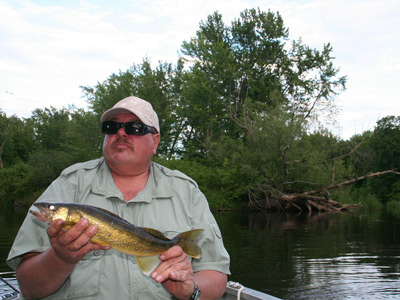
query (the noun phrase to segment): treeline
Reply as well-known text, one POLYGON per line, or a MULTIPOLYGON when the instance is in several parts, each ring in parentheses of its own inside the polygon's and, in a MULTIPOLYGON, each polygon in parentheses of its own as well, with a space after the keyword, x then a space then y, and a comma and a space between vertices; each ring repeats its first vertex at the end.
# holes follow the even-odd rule
POLYGON ((389 116, 378 121, 375 129, 343 141, 322 127, 325 122, 333 121, 336 111, 335 96, 345 89, 346 79, 333 64, 332 48, 328 43, 320 50, 310 48, 301 41, 289 40, 289 33, 279 14, 252 9, 243 11, 230 25, 225 25, 220 14, 214 13, 201 23, 194 37, 182 43, 181 55, 176 64, 160 62, 154 69, 148 59, 106 79, 92 87, 81 87, 88 103, 88 110, 71 107, 58 110, 53 107, 35 110, 30 118, 23 119, 0 112, 0 202, 4 205, 26 205, 34 201, 64 168, 74 163, 100 157, 103 137, 100 131, 100 114, 126 96, 135 95, 151 102, 159 115, 162 140, 155 160, 184 172, 197 181, 214 209, 228 209, 244 204, 267 208, 276 207, 283 209, 296 208, 301 210, 305 194, 311 196, 303 205, 321 209, 318 199, 363 201, 371 197, 382 203, 399 200, 400 182, 397 173, 358 181, 350 187, 328 190, 335 184, 373 172, 396 169, 399 165, 400 139, 400 117, 389 116))

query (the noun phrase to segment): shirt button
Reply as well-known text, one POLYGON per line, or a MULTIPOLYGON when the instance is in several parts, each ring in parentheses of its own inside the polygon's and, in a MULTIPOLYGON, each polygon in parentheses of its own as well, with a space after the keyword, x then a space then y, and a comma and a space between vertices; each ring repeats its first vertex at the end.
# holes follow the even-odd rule
POLYGON ((100 254, 100 252, 101 251, 98 250, 94 251, 94 255, 97 256, 101 255, 100 254))

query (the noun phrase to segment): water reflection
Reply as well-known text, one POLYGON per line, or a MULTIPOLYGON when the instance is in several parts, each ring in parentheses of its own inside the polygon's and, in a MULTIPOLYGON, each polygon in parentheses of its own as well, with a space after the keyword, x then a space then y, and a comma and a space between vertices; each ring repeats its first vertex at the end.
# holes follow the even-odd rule
MULTIPOLYGON (((225 244, 232 258, 231 273, 230 280, 239 282, 248 287, 256 289, 283 299, 400 299, 400 217, 386 212, 373 212, 375 213, 346 215, 339 214, 295 215, 277 213, 265 214, 253 214, 233 213, 217 214, 216 217, 223 233, 225 244)), ((26 213, 2 210, 0 214, 0 272, 11 271, 5 263, 9 249, 26 213)))
POLYGON ((231 280, 238 281, 245 285, 284 299, 359 299, 400 298, 400 262, 399 251, 400 247, 399 218, 386 213, 375 214, 339 215, 320 214, 311 216, 276 214, 258 214, 242 215, 238 214, 218 215, 217 219, 223 232, 226 246, 232 257, 231 280))
POLYGON ((0 211, 0 272, 6 272, 12 270, 7 266, 5 261, 7 257, 12 244, 26 213, 25 211, 13 211, 10 207, 9 209, 1 208, 0 211))
MULTIPOLYGON (((297 272, 296 281, 304 281, 307 283, 290 290, 288 299, 321 299, 321 295, 325 299, 333 299, 337 298, 346 299, 363 299, 370 297, 375 299, 390 296, 399 295, 399 280, 387 278, 381 271, 381 267, 376 263, 380 260, 378 256, 347 255, 335 258, 323 259, 307 259, 301 257, 297 258, 297 272)), ((396 277, 399 278, 399 273, 396 277)))

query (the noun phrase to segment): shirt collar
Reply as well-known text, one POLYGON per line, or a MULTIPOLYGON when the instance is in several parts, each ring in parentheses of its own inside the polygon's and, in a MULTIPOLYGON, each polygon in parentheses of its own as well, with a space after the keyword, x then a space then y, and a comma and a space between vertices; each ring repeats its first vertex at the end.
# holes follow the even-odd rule
MULTIPOLYGON (((151 203, 154 198, 168 198, 172 197, 170 191, 163 182, 163 178, 164 178, 153 162, 151 162, 150 167, 150 173, 147 184, 143 190, 139 192, 137 196, 129 201, 127 202, 140 202, 151 203)), ((98 169, 98 173, 93 183, 91 188, 92 192, 96 194, 103 195, 107 198, 118 198, 124 201, 123 196, 119 189, 115 186, 111 172, 103 157, 102 160, 103 160, 98 169)))

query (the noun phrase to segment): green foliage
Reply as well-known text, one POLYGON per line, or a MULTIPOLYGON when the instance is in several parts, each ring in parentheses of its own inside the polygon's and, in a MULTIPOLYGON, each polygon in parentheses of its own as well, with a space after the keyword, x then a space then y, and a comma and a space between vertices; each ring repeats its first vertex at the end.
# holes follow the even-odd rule
POLYGON ((177 65, 174 67, 170 64, 160 62, 156 69, 152 71, 150 61, 146 59, 139 65, 134 65, 125 72, 121 72, 117 75, 113 74, 106 80, 102 83, 98 83, 95 87, 83 87, 83 91, 88 99, 89 106, 97 118, 100 119, 101 114, 122 99, 132 95, 145 99, 150 102, 157 113, 160 123, 160 131, 162 135, 162 139, 159 148, 159 155, 171 158, 177 152, 179 152, 179 138, 184 127, 184 116, 180 113, 181 105, 179 103, 181 96, 182 77, 184 74, 182 60, 178 60, 177 65))
POLYGON ((372 193, 371 193, 369 188, 364 186, 355 189, 353 188, 351 193, 351 197, 353 201, 353 203, 362 203, 362 208, 368 211, 373 211, 382 209, 384 207, 381 201, 372 193))
POLYGON ((400 167, 400 117, 388 116, 383 118, 378 121, 370 141, 372 147, 376 155, 375 160, 376 168, 381 168, 392 169, 400 167))
MULTIPOLYGON (((182 43, 182 56, 175 65, 161 62, 153 69, 149 59, 144 59, 141 64, 134 64, 128 70, 113 74, 93 87, 82 87, 89 104, 89 111, 72 107, 57 110, 53 107, 35 110, 30 118, 22 120, 14 116, 8 118, 0 109, 0 161, 4 169, 0 170, 0 200, 9 203, 37 195, 66 167, 73 163, 99 157, 102 153, 103 136, 100 131, 100 115, 124 97, 134 95, 150 101, 159 117, 162 139, 155 159, 169 167, 179 169, 197 181, 214 209, 231 209, 249 197, 263 199, 289 193, 300 193, 320 189, 366 173, 400 167, 400 117, 389 116, 379 121, 375 130, 345 141, 340 140, 322 127, 318 120, 336 116, 334 97, 345 88, 346 79, 333 64, 331 44, 326 44, 319 50, 310 48, 301 41, 290 41, 288 31, 280 14, 252 9, 243 11, 230 25, 225 24, 221 15, 215 12, 202 22, 194 37, 182 43), (313 132, 309 128, 322 128, 313 132)), ((356 184, 354 188, 335 193, 338 198, 347 198, 351 191, 355 198, 371 207, 376 207, 383 201, 399 201, 400 185, 398 175, 373 178, 356 184)))
POLYGON ((39 109, 34 110, 31 118, 34 124, 35 132, 35 143, 43 149, 56 150, 61 149, 63 144, 65 144, 67 139, 66 132, 67 125, 69 121, 70 113, 67 109, 56 110, 56 108, 52 107, 51 108, 39 109))
MULTIPOLYGON (((358 155, 353 157, 350 163, 353 165, 353 169, 357 176, 363 175, 369 172, 377 172, 394 169, 398 171, 400 167, 400 117, 388 116, 379 120, 373 132, 367 132, 360 136, 353 137, 353 141, 364 141, 357 151, 358 155)), ((378 199, 382 203, 393 200, 399 199, 400 195, 400 176, 397 174, 388 174, 384 176, 377 176, 356 184, 358 188, 362 187, 366 189, 378 199)))
POLYGON ((34 130, 32 124, 29 120, 25 121, 21 120, 15 116, 8 117, 0 111, 0 162, 2 162, 3 167, 11 166, 19 162, 23 162, 27 160, 29 156, 30 151, 34 148, 34 130))
POLYGON ((176 169, 184 173, 195 180, 208 200, 210 207, 214 210, 223 210, 232 209, 241 203, 239 201, 244 191, 240 184, 237 171, 233 166, 229 166, 229 162, 227 160, 225 165, 221 167, 217 166, 201 164, 195 161, 183 160, 169 160, 155 159, 155 161, 164 165, 172 169, 176 169))
POLYGON ((30 204, 27 202, 36 200, 36 196, 39 196, 42 191, 55 179, 56 179, 62 170, 73 163, 74 161, 71 154, 66 152, 51 150, 40 150, 31 154, 28 163, 20 162, 10 167, 0 170, 0 205, 25 204, 30 204))
POLYGON ((69 154, 62 152, 47 150, 49 151, 41 151, 33 153, 29 162, 29 164, 21 162, 15 164, 11 167, 0 170, 0 205, 4 205, 6 206, 16 204, 20 205, 30 201, 34 201, 47 186, 60 174, 61 170, 70 165, 72 161, 69 154))
POLYGON ((391 200, 386 203, 386 209, 392 213, 397 214, 399 214, 400 212, 400 200, 398 199, 396 200, 391 200))
POLYGON ((335 159, 340 156, 338 139, 328 132, 319 132, 312 134, 304 134, 301 139, 293 143, 294 150, 288 155, 287 162, 294 162, 288 166, 289 176, 286 181, 291 183, 288 186, 289 190, 299 191, 316 190, 343 181, 344 177, 347 172, 342 160, 335 159))
POLYGON ((102 153, 102 147, 103 135, 100 129, 100 121, 98 116, 92 112, 87 112, 81 109, 71 112, 70 119, 66 128, 66 142, 61 145, 62 147, 60 150, 69 154, 72 158, 72 160, 76 162, 89 160, 101 157, 102 153))
POLYGON ((36 189, 44 188, 48 186, 52 181, 58 177, 62 170, 75 162, 71 153, 66 152, 62 151, 50 150, 40 150, 31 154, 28 164, 30 168, 28 179, 30 184, 36 189))
POLYGON ((10 206, 27 195, 32 192, 32 188, 28 181, 29 166, 25 163, 19 162, 11 167, 0 170, 0 206, 10 206))
POLYGON ((235 139, 243 138, 246 133, 234 122, 243 118, 250 104, 265 104, 258 113, 261 117, 273 112, 276 106, 281 107, 285 104, 285 111, 290 115, 285 124, 290 126, 299 122, 306 128, 308 120, 322 110, 333 110, 332 97, 345 87, 346 77, 337 77, 338 70, 333 67, 330 54, 332 50, 329 44, 324 47, 323 51, 313 50, 299 42, 293 42, 288 51, 286 43, 288 33, 279 14, 252 9, 241 12, 241 18, 234 21, 230 27, 223 23, 222 16, 216 13, 208 17, 207 21, 201 23, 195 38, 182 44, 182 52, 192 58, 193 63, 183 89, 184 99, 189 128, 190 142, 195 139, 196 149, 201 149, 201 153, 207 153, 202 142, 206 139, 219 139, 220 135, 227 135, 235 139))

